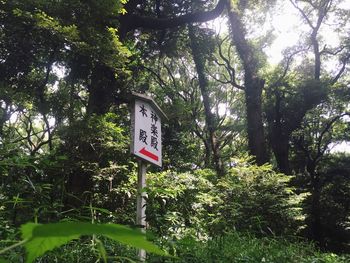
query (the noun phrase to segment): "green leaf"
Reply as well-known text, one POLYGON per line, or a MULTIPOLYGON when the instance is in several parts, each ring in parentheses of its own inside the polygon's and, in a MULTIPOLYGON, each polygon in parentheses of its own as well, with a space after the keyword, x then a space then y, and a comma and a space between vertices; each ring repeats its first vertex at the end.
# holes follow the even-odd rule
POLYGON ((107 253, 104 246, 103 245, 102 241, 96 238, 95 239, 97 245, 97 249, 101 258, 102 258, 104 263, 107 263, 107 253))
POLYGON ((0 263, 8 263, 9 261, 3 258, 0 258, 0 263))
POLYGON ((32 223, 27 223, 21 227, 22 234, 22 238, 29 241, 24 244, 24 245, 28 254, 26 262, 33 262, 37 257, 41 256, 48 251, 65 244, 74 239, 78 239, 79 235, 56 236, 54 231, 51 234, 51 236, 38 236, 32 233, 37 227, 46 226, 32 223))
POLYGON ((145 250, 148 252, 164 256, 168 255, 146 239, 145 234, 138 230, 116 224, 94 224, 82 222, 63 222, 59 223, 47 224, 43 225, 30 223, 25 224, 21 228, 23 239, 27 239, 28 241, 25 245, 25 247, 28 252, 27 262, 32 262, 37 257, 42 255, 46 252, 64 244, 83 235, 103 235, 121 243, 145 250))

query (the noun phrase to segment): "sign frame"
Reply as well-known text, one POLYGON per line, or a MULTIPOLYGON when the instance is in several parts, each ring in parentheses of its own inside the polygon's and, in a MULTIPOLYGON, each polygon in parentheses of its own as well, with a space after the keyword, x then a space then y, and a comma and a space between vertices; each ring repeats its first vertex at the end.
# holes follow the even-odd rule
POLYGON ((131 141, 130 150, 133 155, 147 162, 160 167, 162 166, 162 152, 161 148, 162 146, 162 142, 161 125, 163 120, 169 120, 165 114, 151 97, 141 94, 133 92, 132 94, 131 113, 131 141), (140 124, 136 124, 136 104, 145 103, 147 108, 153 110, 159 118, 159 127, 158 125, 160 131, 159 136, 159 141, 156 143, 160 142, 159 148, 160 150, 160 156, 153 154, 151 150, 145 146, 140 150, 140 146, 137 143, 136 132, 135 127, 140 124))

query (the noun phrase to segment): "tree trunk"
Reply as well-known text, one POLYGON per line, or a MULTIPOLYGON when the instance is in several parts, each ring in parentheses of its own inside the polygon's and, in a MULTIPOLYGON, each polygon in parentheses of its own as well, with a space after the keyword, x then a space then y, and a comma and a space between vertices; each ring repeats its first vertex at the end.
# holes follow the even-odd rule
POLYGON ((212 157, 211 150, 211 144, 210 140, 205 139, 204 141, 203 139, 203 142, 205 146, 205 159, 204 161, 205 167, 210 167, 212 157))
POLYGON ((211 107, 210 96, 208 89, 208 81, 205 75, 204 68, 205 63, 203 55, 200 51, 201 49, 195 34, 194 27, 190 25, 189 27, 189 39, 190 37, 192 55, 194 60, 198 77, 199 82, 199 86, 203 100, 205 116, 206 125, 208 130, 209 138, 208 144, 213 154, 213 160, 216 172, 219 176, 223 176, 225 172, 222 162, 219 149, 218 150, 215 132, 215 117, 211 111, 211 107))
POLYGON ((307 170, 310 175, 311 179, 311 198, 312 198, 310 210, 310 220, 309 224, 310 234, 310 238, 322 246, 323 242, 322 234, 321 215, 320 199, 321 191, 321 187, 319 175, 316 173, 315 168, 316 170, 316 165, 314 161, 308 159, 307 170))
MULTIPOLYGON (((286 174, 291 174, 290 168, 289 161, 289 147, 290 149, 289 140, 291 132, 287 131, 286 126, 284 124, 284 120, 285 116, 281 112, 281 106, 282 98, 278 91, 274 93, 275 98, 275 102, 271 107, 266 110, 267 119, 268 123, 268 132, 269 142, 275 157, 279 171, 286 174)), ((271 98, 273 94, 267 94, 271 98)))
POLYGON ((272 149, 274 153, 279 171, 285 174, 291 174, 289 162, 289 135, 288 137, 280 136, 277 135, 276 137, 272 138, 271 145, 272 149))
POLYGON ((88 87, 89 92, 89 96, 87 110, 88 115, 94 114, 101 115, 107 113, 114 99, 114 91, 116 88, 116 80, 113 72, 110 68, 103 65, 96 65, 93 70, 91 78, 91 83, 88 87))
POLYGON ((247 118, 248 147, 251 154, 256 157, 256 161, 258 165, 262 165, 268 161, 267 151, 266 148, 263 123, 262 114, 262 91, 264 87, 264 80, 258 76, 258 62, 255 56, 253 48, 245 37, 246 33, 242 22, 238 14, 234 9, 231 2, 228 2, 229 10, 229 21, 231 26, 232 38, 233 41, 244 68, 245 94, 247 118))
POLYGON ((85 172, 74 170, 73 173, 69 174, 66 184, 66 192, 68 193, 65 197, 64 203, 67 209, 72 207, 77 208, 86 205, 90 202, 91 194, 93 187, 93 182, 92 177, 93 175, 85 172))
POLYGON ((0 138, 2 138, 3 134, 3 132, 4 126, 6 122, 9 118, 9 116, 8 111, 7 113, 9 107, 7 103, 5 101, 5 108, 1 108, 0 106, 0 138))
POLYGON ((248 148, 249 146, 250 153, 256 157, 256 161, 258 165, 262 165, 268 161, 266 149, 264 132, 262 116, 262 103, 261 96, 264 85, 264 81, 262 79, 253 77, 253 79, 245 74, 245 94, 247 118, 248 148))

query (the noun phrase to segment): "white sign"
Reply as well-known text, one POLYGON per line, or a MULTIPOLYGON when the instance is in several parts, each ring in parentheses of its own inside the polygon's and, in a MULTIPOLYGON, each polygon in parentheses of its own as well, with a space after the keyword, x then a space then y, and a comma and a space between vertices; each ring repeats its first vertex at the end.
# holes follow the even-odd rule
POLYGON ((131 146, 131 152, 135 155, 149 162, 158 166, 162 166, 162 156, 161 123, 161 119, 158 113, 154 107, 152 107, 152 104, 142 100, 136 99, 134 105, 132 117, 133 134, 132 135, 133 138, 131 146))

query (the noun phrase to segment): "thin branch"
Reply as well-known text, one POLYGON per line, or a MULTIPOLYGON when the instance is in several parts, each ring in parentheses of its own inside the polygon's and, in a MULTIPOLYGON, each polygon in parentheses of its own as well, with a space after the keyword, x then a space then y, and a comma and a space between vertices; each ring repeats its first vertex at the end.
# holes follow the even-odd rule
POLYGON ((298 10, 309 25, 312 29, 316 29, 315 28, 312 23, 309 19, 307 15, 305 13, 293 0, 290 0, 290 1, 294 7, 298 10))
MULTIPOLYGON (((48 137, 48 141, 50 152, 53 148, 52 141, 52 135, 51 130, 48 119, 47 118, 46 114, 43 114, 43 119, 45 124, 47 128, 48 137)), ((44 134, 46 133, 43 133, 43 135, 42 139, 44 139, 44 134)))
POLYGON ((320 54, 323 54, 336 55, 343 51, 346 47, 347 46, 343 46, 343 45, 338 48, 337 50, 333 51, 329 49, 327 49, 326 44, 322 50, 321 52, 320 50, 320 54))
POLYGON ((296 55, 307 50, 303 49, 299 49, 301 50, 297 50, 290 54, 287 58, 286 65, 283 72, 276 82, 271 85, 271 88, 275 88, 279 86, 280 85, 282 81, 285 77, 286 76, 292 61, 295 55, 296 55))
MULTIPOLYGON (((218 46, 219 54, 221 58, 224 62, 225 63, 225 67, 227 71, 230 76, 231 80, 231 84, 235 87, 239 89, 244 90, 244 87, 239 85, 236 81, 236 73, 234 67, 232 67, 229 58, 230 60, 230 57, 228 58, 225 57, 222 50, 222 45, 224 42, 228 37, 228 36, 222 40, 218 46)), ((231 48, 231 45, 230 46, 231 48)))
POLYGON ((336 121, 343 117, 347 115, 350 115, 350 112, 345 112, 345 113, 338 115, 333 118, 327 123, 325 127, 322 131, 319 137, 317 144, 317 153, 315 159, 316 160, 321 157, 325 150, 326 150, 327 146, 325 146, 323 152, 321 149, 321 144, 324 136, 331 128, 336 121))
POLYGON ((142 65, 140 66, 145 69, 151 73, 152 75, 156 77, 158 84, 160 84, 163 89, 167 86, 166 84, 159 74, 157 73, 152 69, 146 66, 142 65))
POLYGON ((227 135, 223 141, 221 141, 221 144, 219 148, 221 150, 227 145, 231 142, 232 142, 234 135, 235 134, 231 133, 227 135))
POLYGON ((349 54, 343 59, 342 64, 342 66, 335 77, 334 77, 330 83, 332 85, 333 85, 337 82, 344 72, 346 68, 346 66, 348 62, 350 59, 350 54, 349 54))
MULTIPOLYGON (((163 65, 167 71, 168 75, 169 75, 173 83, 173 85, 175 89, 176 91, 177 89, 177 84, 175 78, 172 73, 171 70, 168 66, 169 65, 166 65, 165 61, 163 61, 163 65)), ((186 99, 181 93, 177 92, 178 95, 185 101, 186 101, 186 99)))
MULTIPOLYGON (((25 136, 27 137, 23 137, 21 135, 16 129, 16 131, 21 137, 21 138, 16 139, 13 141, 9 142, 9 144, 14 144, 28 139, 28 136, 25 136)), ((43 131, 39 131, 31 134, 29 136, 36 136, 36 135, 47 132, 47 130, 41 130, 43 131)))

